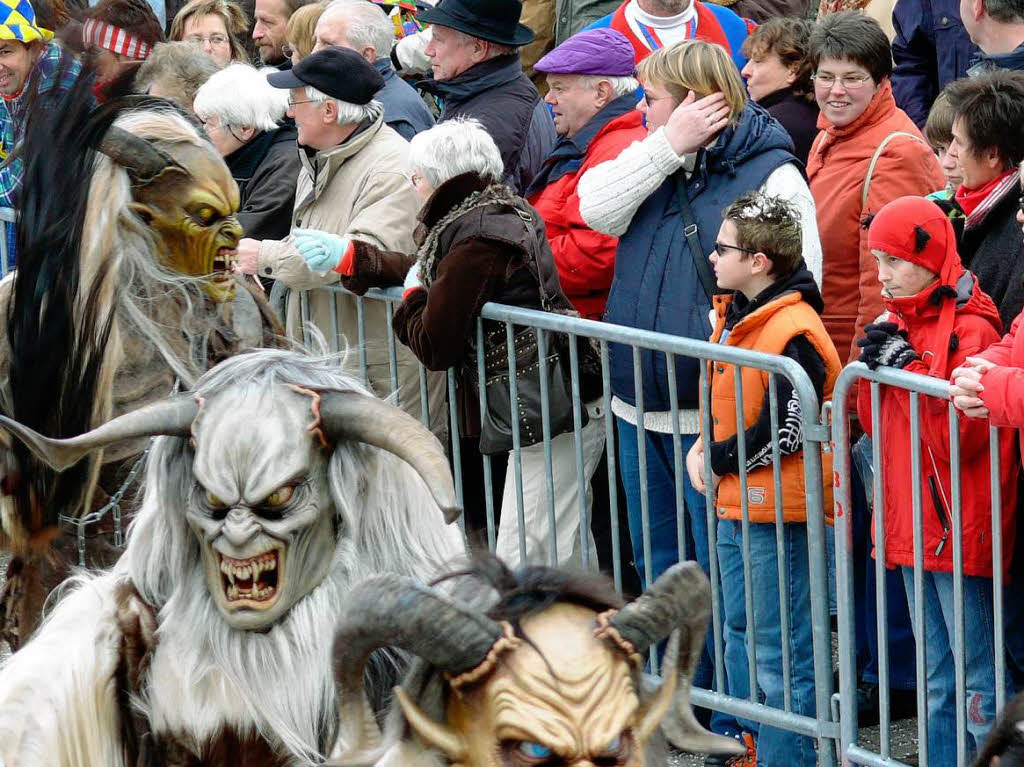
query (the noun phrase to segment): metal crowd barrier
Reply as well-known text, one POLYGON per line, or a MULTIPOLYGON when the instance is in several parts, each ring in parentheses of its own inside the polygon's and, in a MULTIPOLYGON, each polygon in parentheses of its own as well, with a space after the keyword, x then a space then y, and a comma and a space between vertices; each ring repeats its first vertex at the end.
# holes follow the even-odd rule
MULTIPOLYGON (((885 551, 883 480, 886 464, 881 448, 885 439, 880 417, 881 385, 895 387, 908 393, 912 475, 921 478, 922 456, 921 407, 927 397, 947 401, 951 478, 951 541, 953 556, 953 642, 955 692, 956 766, 965 767, 969 764, 967 717, 968 713, 965 648, 969 636, 976 641, 986 641, 987 637, 977 635, 984 627, 965 626, 960 433, 957 412, 950 401, 948 382, 887 367, 872 371, 859 362, 845 367, 835 387, 833 428, 836 470, 839 481, 835 491, 836 586, 838 597, 840 739, 843 764, 882 765, 903 764, 891 757, 890 668, 886 626, 885 551), (857 383, 869 386, 872 406, 873 484, 876 590, 878 621, 880 744, 878 754, 865 747, 859 739, 856 685, 856 650, 852 542, 851 451, 848 394, 857 383)), ((948 767, 928 758, 927 678, 925 630, 923 508, 921 481, 911 481, 914 562, 913 567, 914 602, 911 617, 916 644, 917 731, 920 767, 948 767)), ((1007 695, 1004 632, 1004 575, 1001 567, 1003 543, 998 429, 988 426, 990 473, 989 489, 992 512, 994 686, 997 712, 1003 708, 1007 695)))
MULTIPOLYGON (((801 405, 809 560, 815 715, 798 714, 792 710, 791 655, 787 617, 783 617, 781 647, 785 700, 783 708, 771 708, 761 703, 755 676, 756 660, 752 643, 746 645, 750 674, 749 696, 740 698, 726 694, 722 607, 715 539, 716 517, 714 498, 709 484, 702 513, 706 515, 713 601, 712 630, 715 673, 711 689, 693 689, 696 704, 816 739, 818 765, 835 765, 839 728, 832 715, 833 682, 829 587, 821 452, 828 449, 830 434, 814 389, 804 370, 794 360, 705 342, 543 312, 489 303, 484 306, 476 329, 478 350, 483 348, 483 319, 505 325, 510 369, 514 369, 513 328, 532 327, 538 331, 538 344, 543 344, 542 330, 566 333, 571 339, 588 338, 598 345, 602 371, 602 395, 606 441, 613 562, 612 575, 618 588, 622 587, 623 567, 631 566, 617 535, 619 512, 616 488, 617 459, 609 366, 609 343, 632 347, 637 423, 645 424, 640 355, 642 350, 666 352, 670 400, 676 401, 675 358, 685 357, 736 365, 736 421, 743 423, 742 368, 754 368, 771 373, 772 449, 776 495, 776 543, 780 580, 785 584, 781 497, 779 415, 773 396, 778 376, 789 380, 801 405)), ((357 326, 345 340, 350 348, 357 348, 363 380, 367 381, 366 350, 366 315, 370 302, 386 302, 386 341, 393 389, 398 389, 397 342, 391 327, 394 305, 402 300, 400 288, 373 290, 357 300, 357 326)), ((582 416, 579 361, 574 343, 570 343, 571 367, 580 545, 583 568, 597 569, 589 557, 586 538, 590 527, 581 442, 582 416)), ((750 566, 750 527, 744 469, 741 474, 743 571, 747 633, 752 637, 756 631, 752 581, 757 575, 750 566)), ((682 532, 686 513, 683 488, 684 477, 679 410, 674 407, 671 416, 675 461, 675 488, 677 527, 682 532)), ((513 428, 514 446, 507 469, 516 483, 520 559, 526 556, 519 433, 513 428)), ((554 526, 555 502, 552 492, 551 443, 547 419, 544 432, 550 551, 557 551, 554 526)), ((651 534, 648 524, 650 500, 644 483, 640 483, 646 582, 652 582, 651 534)), ((483 456, 488 544, 495 547, 495 513, 491 490, 491 457, 483 456)), ((449 435, 458 435, 454 369, 447 372, 449 435)), ((350 295, 337 285, 297 294, 304 330, 310 316, 309 295, 316 292, 350 295)), ((452 465, 460 500, 463 496, 459 439, 451 438, 452 465)), ((331 312, 330 327, 320 327, 335 352, 341 349, 337 310, 331 312)), ((277 286, 270 298, 283 316, 291 293, 277 286)), ((706 364, 699 365, 702 402, 710 402, 710 382, 706 364)), ((637 439, 641 476, 646 476, 646 459, 643 439, 637 439)), ((788 617, 788 596, 785 588, 780 589, 780 614, 788 617)), ((426 372, 419 368, 421 401, 426 403, 426 372)), ((705 433, 711 433, 711 414, 705 407, 701 415, 705 433)), ((688 558, 681 532, 677 544, 679 559, 688 558)), ((746 465, 745 444, 739 441, 739 466, 746 465)), ((484 381, 482 353, 477 360, 480 382, 484 381)), ((484 413, 486 395, 482 382, 478 391, 484 413)), ((705 473, 710 476, 710 454, 705 450, 705 473)), ((431 424, 431 413, 420 411, 424 424, 431 424)), ((516 401, 513 375, 511 400, 516 401)), ((652 656, 652 668, 657 669, 657 658, 652 656)))
POLYGON ((16 223, 16 211, 12 208, 0 207, 0 279, 14 269, 15 260, 12 256, 12 251, 14 247, 13 236, 14 227, 9 225, 16 223))

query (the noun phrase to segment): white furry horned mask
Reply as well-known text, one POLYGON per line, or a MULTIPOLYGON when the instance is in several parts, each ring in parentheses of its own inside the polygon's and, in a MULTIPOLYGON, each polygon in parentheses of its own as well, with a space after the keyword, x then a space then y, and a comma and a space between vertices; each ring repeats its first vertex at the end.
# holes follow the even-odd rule
POLYGON ((73 465, 89 452, 125 440, 158 435, 190 438, 192 485, 183 505, 188 525, 198 540, 207 587, 224 620, 235 630, 262 630, 270 627, 322 581, 330 568, 338 534, 328 482, 327 464, 334 444, 345 439, 378 447, 403 459, 418 472, 449 523, 458 518, 459 510, 445 452, 436 438, 414 418, 374 397, 358 391, 315 390, 284 383, 264 385, 248 382, 200 395, 185 394, 133 411, 76 438, 50 439, 10 419, 0 416, 0 424, 24 442, 38 457, 59 471, 73 465))

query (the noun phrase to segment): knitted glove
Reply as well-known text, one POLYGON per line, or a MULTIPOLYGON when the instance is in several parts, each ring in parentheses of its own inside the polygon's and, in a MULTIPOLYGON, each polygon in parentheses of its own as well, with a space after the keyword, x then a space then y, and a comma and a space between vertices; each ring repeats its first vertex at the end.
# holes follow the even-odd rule
POLYGON ((865 326, 865 337, 856 342, 863 351, 858 359, 873 370, 881 366, 888 366, 901 369, 920 357, 909 343, 907 333, 899 330, 895 323, 887 322, 865 326))
POLYGON ((409 270, 403 284, 403 292, 402 296, 403 300, 407 299, 411 294, 418 290, 425 290, 420 277, 420 264, 416 261, 409 270))
POLYGON ((321 231, 295 228, 292 232, 294 245, 312 271, 323 274, 333 269, 346 276, 351 276, 354 270, 353 258, 354 254, 349 237, 336 235, 321 231))

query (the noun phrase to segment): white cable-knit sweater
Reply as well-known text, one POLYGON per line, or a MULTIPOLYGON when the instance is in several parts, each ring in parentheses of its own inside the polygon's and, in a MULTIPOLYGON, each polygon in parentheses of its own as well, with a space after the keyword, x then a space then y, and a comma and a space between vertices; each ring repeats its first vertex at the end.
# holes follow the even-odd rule
MULTIPOLYGON (((695 156, 678 156, 670 145, 662 127, 646 138, 627 147, 617 158, 593 167, 582 176, 578 185, 580 212, 587 225, 597 231, 619 237, 626 232, 634 215, 645 199, 661 186, 664 180, 681 168, 692 169, 695 156)), ((817 225, 815 205, 808 186, 795 164, 787 163, 771 173, 762 187, 762 192, 789 200, 799 210, 802 228, 804 261, 820 287, 821 281, 822 254, 817 225)), ((671 434, 671 412, 647 412, 643 421, 647 430, 671 434)), ((700 432, 699 411, 683 409, 680 413, 681 434, 692 434, 700 432)), ((612 407, 614 414, 634 425, 638 424, 635 408, 614 397, 612 407)))

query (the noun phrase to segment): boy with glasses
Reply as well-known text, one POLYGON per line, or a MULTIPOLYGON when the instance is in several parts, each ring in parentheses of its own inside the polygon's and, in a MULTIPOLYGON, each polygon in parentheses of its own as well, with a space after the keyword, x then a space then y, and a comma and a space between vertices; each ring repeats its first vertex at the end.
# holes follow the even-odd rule
MULTIPOLYGON (((717 547, 724 605, 725 664, 731 690, 747 686, 746 641, 755 641, 757 686, 764 692, 766 706, 785 709, 782 648, 785 643, 789 652, 792 712, 810 716, 815 714, 814 681, 802 434, 802 403, 789 380, 776 376, 773 396, 769 389, 769 373, 715 361, 710 364, 712 433, 702 435, 686 457, 687 469, 694 487, 703 493, 709 486, 718 518, 717 547), (751 524, 749 529, 752 583, 745 583, 741 525, 745 514, 751 524), (776 540, 777 506, 781 511, 785 572, 778 572, 776 540), (746 588, 753 589, 754 632, 748 637, 744 609, 746 588), (742 382, 743 424, 737 424, 735 378, 738 372, 742 382), (787 594, 789 636, 783 638, 780 593, 787 594), (778 452, 774 448, 770 395, 776 400, 778 452), (775 497, 774 461, 780 464, 782 497, 775 497), (739 434, 745 444, 745 462, 740 465, 739 434), (746 496, 740 494, 740 473, 746 474, 746 496)), ((823 307, 821 293, 802 257, 802 238, 798 212, 785 200, 759 192, 741 196, 726 209, 711 259, 719 288, 730 293, 715 296, 716 325, 710 341, 729 346, 791 357, 807 372, 820 403, 830 397, 842 363, 820 317, 823 307)), ((812 767, 817 762, 813 739, 766 726, 747 725, 757 730, 757 763, 812 767)), ((822 455, 824 512, 831 520, 831 460, 822 455)))

